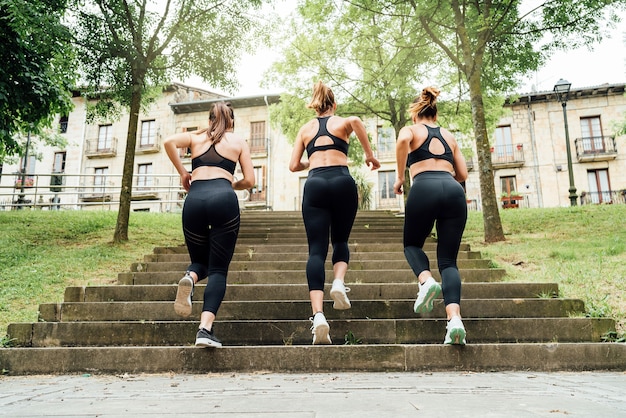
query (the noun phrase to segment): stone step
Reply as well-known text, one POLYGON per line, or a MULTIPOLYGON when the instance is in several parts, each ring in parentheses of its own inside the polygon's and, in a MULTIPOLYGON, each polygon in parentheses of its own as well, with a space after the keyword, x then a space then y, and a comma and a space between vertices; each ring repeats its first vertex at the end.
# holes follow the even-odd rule
MULTIPOLYGON (((140 302, 155 301, 174 301, 178 285, 173 285, 96 286, 82 287, 84 286, 69 287, 65 288, 64 302, 85 302, 136 301, 140 302)), ((557 296, 559 292, 557 283, 506 283, 492 282, 490 283, 467 283, 462 286, 463 298, 470 299, 508 298, 520 299, 541 297, 545 298, 557 296)), ((233 284, 228 286, 225 297, 225 301, 280 300, 302 301, 309 300, 308 287, 305 283, 288 285, 266 284, 233 284)), ((347 295, 353 300, 368 300, 407 299, 416 296, 418 288, 415 283, 397 284, 387 284, 374 283, 370 284, 348 284, 352 291, 347 295)), ((197 284, 192 300, 197 301, 202 300, 206 284, 197 284)), ((328 295, 331 285, 327 283, 326 290, 328 295)))
MULTIPOLYGON (((255 271, 243 271, 231 270, 228 274, 228 284, 298 284, 306 282, 305 270, 277 270, 255 271)), ((410 269, 396 270, 349 270, 346 276, 346 281, 348 285, 352 283, 417 283, 417 279, 410 269)), ((177 284, 184 273, 185 268, 177 272, 130 272, 118 274, 118 283, 122 285, 144 285, 177 284)), ((461 277, 464 282, 489 282, 500 281, 507 272, 503 269, 490 268, 492 269, 470 269, 461 271, 461 277)), ((326 281, 332 281, 333 275, 332 270, 326 270, 326 281)), ((441 277, 438 271, 432 271, 432 276, 440 282, 441 277)))
MULTIPOLYGON (((305 271, 307 259, 294 261, 286 261, 278 260, 274 261, 252 260, 238 260, 231 262, 230 271, 270 271, 275 270, 290 271, 305 271)), ((411 268, 406 260, 379 260, 375 259, 363 260, 351 258, 349 268, 350 271, 409 269, 411 268)), ((153 262, 131 263, 130 272, 184 272, 189 265, 189 261, 183 262, 153 262)), ((480 269, 489 269, 491 261, 483 259, 462 259, 457 261, 458 268, 461 270, 480 269)), ((430 260, 430 270, 437 270, 437 260, 430 260)), ((332 270, 332 263, 327 259, 326 268, 332 270)))
MULTIPOLYGON (((47 322, 98 321, 131 321, 135 320, 154 321, 176 321, 181 319, 174 311, 172 301, 166 302, 71 302, 55 304, 40 304, 39 320, 47 322)), ((576 299, 548 299, 531 298, 527 299, 464 299, 462 312, 464 318, 516 318, 563 317, 577 313, 581 314, 585 311, 583 301, 576 299)), ((310 301, 277 301, 226 301, 222 303, 219 313, 220 320, 271 320, 308 318, 311 314, 310 301)), ((366 318, 389 319, 412 318, 416 316, 413 310, 414 298, 393 300, 354 300, 351 309, 342 311, 333 311, 331 300, 324 303, 324 311, 327 318, 358 319, 366 318)), ((421 318, 445 318, 443 300, 435 300, 433 311, 426 314, 421 314, 421 318)), ((202 302, 194 300, 192 317, 188 320, 197 322, 202 309, 202 302)))
MULTIPOLYGON (((194 344, 198 323, 187 321, 119 321, 114 323, 106 322, 65 322, 57 323, 47 322, 10 324, 15 346, 48 347, 75 346, 186 346, 194 344)), ((613 320, 593 318, 492 318, 488 319, 464 319, 468 343, 475 344, 533 342, 600 342, 604 334, 613 328, 613 320)), ((331 339, 335 345, 358 341, 363 344, 442 344, 445 334, 446 321, 442 319, 337 319, 329 321, 331 339)), ((215 334, 226 346, 249 345, 303 345, 312 343, 311 320, 266 320, 248 321, 225 320, 215 324, 215 334)))
POLYGON ((309 345, 277 346, 237 346, 218 349, 203 349, 192 347, 166 346, 144 347, 71 347, 49 348, 9 348, 0 350, 0 363, 4 369, 15 375, 86 373, 132 374, 143 373, 193 373, 274 372, 280 373, 297 372, 384 372, 388 371, 425 372, 449 371, 470 372, 518 371, 553 371, 624 370, 626 366, 626 344, 612 343, 552 343, 470 344, 463 346, 446 346, 442 344, 398 344, 313 346, 309 345))
MULTIPOLYGON (((257 240, 243 243, 239 240, 234 252, 249 253, 251 252, 256 253, 301 253, 308 254, 308 246, 306 241, 298 243, 264 243, 257 240)), ((349 247, 351 254, 361 252, 367 253, 376 252, 395 252, 400 254, 404 254, 403 245, 401 239, 399 241, 383 243, 376 242, 356 243, 350 242, 349 247)), ((153 251, 156 254, 187 254, 187 250, 185 246, 177 246, 175 247, 155 247, 153 251)), ((436 252, 436 243, 427 244, 423 245, 426 252, 436 252)), ((471 251, 469 244, 461 244, 460 248, 460 252, 467 252, 471 251)), ((479 256, 480 253, 474 253, 479 256)))
MULTIPOLYGON (((297 252, 267 252, 239 251, 234 254, 233 258, 233 262, 238 261, 306 261, 308 257, 308 253, 307 249, 303 247, 303 251, 297 252)), ((350 255, 351 262, 355 261, 382 260, 396 260, 402 262, 407 261, 402 251, 386 252, 374 252, 352 251, 350 255)), ((184 262, 189 263, 190 259, 188 253, 155 254, 148 254, 143 257, 143 262, 184 262)), ((458 254, 458 262, 465 260, 479 260, 491 264, 490 260, 481 259, 479 252, 463 251, 458 254)), ((425 253, 431 261, 436 261, 436 252, 430 251, 425 253)))

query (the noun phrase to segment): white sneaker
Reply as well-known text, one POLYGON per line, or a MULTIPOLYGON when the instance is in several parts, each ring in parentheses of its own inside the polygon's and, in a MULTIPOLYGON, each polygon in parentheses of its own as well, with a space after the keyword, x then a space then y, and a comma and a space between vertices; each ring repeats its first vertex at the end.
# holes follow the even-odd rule
POLYGON ((466 332, 464 326, 460 317, 455 316, 448 321, 446 326, 447 332, 444 340, 444 344, 465 345, 466 343, 466 332))
POLYGON ((326 344, 332 344, 331 339, 329 333, 330 328, 323 313, 317 312, 311 319, 313 323, 311 328, 313 336, 312 345, 326 344))
POLYGON ((441 291, 441 286, 433 279, 435 278, 430 277, 422 284, 418 284, 419 290, 416 300, 414 304, 414 313, 424 313, 432 311, 434 299, 435 299, 440 295, 441 291))
POLYGON ((345 285, 343 281, 339 279, 335 279, 333 282, 332 287, 330 291, 330 295, 334 302, 333 308, 337 310, 345 310, 351 308, 351 304, 348 298, 346 293, 350 291, 350 288, 345 287, 345 285))
POLYGON ((187 317, 191 315, 192 311, 192 300, 194 284, 193 279, 190 275, 186 274, 179 282, 176 297, 174 304, 174 309, 177 314, 183 317, 187 317))

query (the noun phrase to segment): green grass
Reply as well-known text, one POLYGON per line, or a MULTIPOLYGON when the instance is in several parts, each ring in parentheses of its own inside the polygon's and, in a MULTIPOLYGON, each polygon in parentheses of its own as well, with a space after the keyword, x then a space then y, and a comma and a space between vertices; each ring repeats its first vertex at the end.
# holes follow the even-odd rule
POLYGON ((559 297, 583 299, 588 317, 613 317, 617 322, 618 333, 623 334, 626 329, 626 229, 623 224, 626 217, 626 205, 587 205, 575 207, 542 209, 512 209, 501 211, 501 217, 506 241, 492 244, 484 244, 482 214, 472 213, 469 218, 464 240, 470 244, 473 250, 481 251, 483 258, 491 259, 500 267, 507 271, 506 280, 518 282, 550 282, 559 284, 559 297))
POLYGON ((84 211, 0 211, 0 336, 6 334, 7 324, 15 322, 37 322, 39 303, 61 303, 66 286, 111 284, 116 282, 118 273, 129 271, 131 263, 142 260, 144 254, 150 254, 155 246, 181 245, 183 239, 179 214, 132 213, 130 218, 128 243, 118 245, 112 244, 117 212, 84 211))
MULTIPOLYGON (((183 242, 180 214, 131 213, 128 243, 117 245, 111 243, 116 220, 116 212, 78 211, 0 211, 0 336, 5 336, 9 322, 36 322, 39 303, 61 303, 66 286, 114 284, 118 273, 128 272, 131 263, 140 261, 157 246, 179 245, 183 242)), ((506 241, 492 244, 484 244, 482 213, 470 212, 464 240, 495 265, 508 271, 505 280, 520 282, 554 282, 559 284, 559 296, 584 300, 588 316, 611 317, 617 321, 619 335, 623 335, 626 323, 626 229, 623 225, 626 218, 626 205, 590 206, 569 208, 531 209, 511 209, 500 212, 506 241)))

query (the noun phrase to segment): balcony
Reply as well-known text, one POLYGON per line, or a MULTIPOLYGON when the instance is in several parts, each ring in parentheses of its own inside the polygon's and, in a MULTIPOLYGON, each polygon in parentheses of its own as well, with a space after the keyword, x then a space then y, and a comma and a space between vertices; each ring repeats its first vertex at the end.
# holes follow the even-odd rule
POLYGON ((626 204, 626 189, 621 190, 613 190, 593 192, 581 192, 580 197, 580 205, 591 204, 626 204))
POLYGON ((507 145, 491 146, 491 160, 493 169, 515 168, 523 166, 525 162, 523 150, 523 144, 517 144, 515 145, 509 144, 507 145))
POLYGON ((617 154, 615 138, 610 136, 595 136, 597 137, 577 138, 575 141, 576 155, 579 162, 607 161, 615 159, 617 154))
POLYGON ((91 139, 86 141, 85 157, 90 158, 102 158, 115 157, 117 153, 117 138, 114 137, 109 140, 105 141, 101 141, 97 139, 91 139))
POLYGON ((144 154, 157 153, 160 151, 161 137, 162 136, 158 135, 152 140, 144 139, 143 143, 141 138, 137 141, 136 150, 136 154, 144 154))

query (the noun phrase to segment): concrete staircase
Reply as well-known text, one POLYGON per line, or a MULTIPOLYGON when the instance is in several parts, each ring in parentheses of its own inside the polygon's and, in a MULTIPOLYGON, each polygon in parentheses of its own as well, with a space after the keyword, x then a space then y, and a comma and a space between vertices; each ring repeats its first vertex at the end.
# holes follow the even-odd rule
MULTIPOLYGON (((193 347, 202 304, 203 282, 196 287, 192 318, 182 319, 172 310, 177 284, 189 261, 184 247, 157 248, 141 262, 132 264, 130 271, 118 274, 118 286, 67 287, 63 303, 40 305, 40 322, 9 324, 8 333, 15 347, 0 349, 0 369, 10 374, 205 372, 239 372, 262 371, 295 372, 366 371, 626 370, 626 344, 602 342, 602 336, 616 328, 613 319, 586 317, 582 301, 555 297, 559 292, 556 283, 503 283, 504 272, 464 244, 458 259, 463 283, 462 311, 468 335, 468 346, 444 346, 445 320, 443 301, 439 298, 432 313, 416 315, 412 309, 417 290, 416 280, 404 257, 402 247, 402 219, 386 212, 360 212, 350 238, 351 262, 346 280, 353 309, 335 312, 329 299, 324 310, 331 327, 332 346, 311 346, 310 307, 304 271, 308 253, 300 212, 243 212, 237 250, 231 266, 226 297, 218 315, 214 333, 225 343, 221 349, 202 349, 193 347)), ((426 243, 436 279, 435 241, 426 243)), ((331 264, 327 260, 327 285, 332 281, 331 264)))

